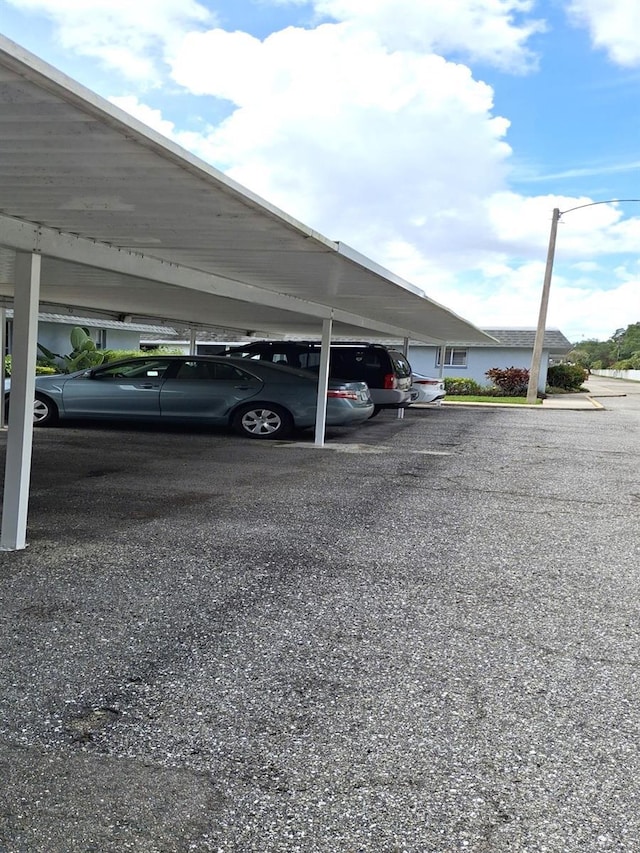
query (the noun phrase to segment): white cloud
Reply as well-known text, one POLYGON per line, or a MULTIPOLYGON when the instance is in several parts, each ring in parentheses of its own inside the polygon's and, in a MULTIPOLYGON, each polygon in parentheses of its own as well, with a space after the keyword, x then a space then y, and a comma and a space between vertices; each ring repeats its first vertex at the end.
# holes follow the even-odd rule
POLYGON ((635 0, 572 0, 568 6, 568 12, 575 22, 589 30, 594 46, 605 50, 613 61, 619 65, 631 67, 640 64, 640 40, 638 36, 640 29, 640 4, 635 0))
POLYGON ((140 102, 136 96, 129 95, 109 98, 112 103, 150 128, 170 139, 177 141, 179 134, 178 134, 174 123, 164 118, 161 111, 150 107, 140 102))
MULTIPOLYGON (((436 279, 428 289, 428 295, 470 320, 480 327, 537 327, 545 264, 540 260, 514 266, 505 262, 489 262, 480 266, 473 274, 462 279, 451 277, 449 281, 436 279)), ((546 326, 559 328, 572 341, 588 338, 606 339, 618 328, 624 327, 640 318, 640 275, 637 270, 619 270, 608 277, 600 271, 587 272, 578 278, 566 276, 564 267, 557 266, 551 282, 546 326)))
POLYGON ((551 321, 548 325, 558 325, 570 340, 577 341, 582 338, 606 340, 618 329, 637 321, 640 316, 640 301, 638 295, 640 288, 640 278, 636 276, 634 280, 624 282, 614 287, 601 287, 588 282, 581 286, 563 286, 561 282, 552 282, 549 317, 551 321))
POLYGON ((245 34, 218 30, 190 34, 171 54, 173 78, 187 90, 228 99, 238 108, 202 142, 203 151, 234 178, 329 237, 350 242, 360 250, 380 256, 382 246, 399 241, 417 245, 423 253, 456 253, 456 263, 463 263, 465 254, 483 235, 482 198, 504 187, 510 150, 503 139, 509 122, 492 114, 492 89, 473 79, 468 68, 435 55, 387 50, 373 31, 360 32, 344 24, 326 24, 311 30, 288 28, 261 41, 245 34))
POLYGON ((331 0, 314 0, 313 5, 317 13, 341 21, 349 21, 359 28, 378 32, 386 45, 393 49, 460 54, 475 60, 480 60, 508 70, 525 70, 536 60, 527 43, 532 35, 544 29, 544 22, 530 17, 534 4, 533 0, 422 0, 331 0))
POLYGON ((487 198, 486 205, 492 227, 502 246, 503 251, 526 256, 532 252, 538 253, 548 246, 553 208, 558 208, 563 212, 558 225, 557 238, 557 254, 569 259, 585 260, 600 256, 622 253, 636 253, 640 240, 640 218, 623 218, 623 212, 616 203, 595 203, 587 197, 547 196, 525 197, 512 192, 500 192, 487 198))
POLYGON ((94 0, 5 0, 11 5, 24 12, 43 14, 53 22, 56 28, 56 37, 64 48, 77 54, 99 58, 108 67, 118 71, 141 84, 157 84, 160 80, 157 64, 158 54, 175 39, 180 37, 189 26, 214 23, 214 18, 205 6, 194 0, 94 0))

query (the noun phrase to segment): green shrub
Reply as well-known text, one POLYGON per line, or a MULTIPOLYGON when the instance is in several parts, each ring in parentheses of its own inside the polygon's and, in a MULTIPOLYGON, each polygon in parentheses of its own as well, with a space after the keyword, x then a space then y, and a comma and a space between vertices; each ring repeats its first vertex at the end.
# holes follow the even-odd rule
POLYGON ((138 349, 122 350, 103 350, 104 362, 116 361, 122 359, 155 355, 184 354, 182 350, 178 348, 173 348, 164 347, 153 350, 152 352, 138 349))
POLYGON ((504 396, 521 396, 526 395, 529 381, 529 371, 524 368, 517 368, 513 366, 507 368, 493 368, 484 373, 487 377, 500 392, 504 396))
MULTIPOLYGON (((35 370, 36 375, 48 375, 58 373, 61 371, 54 366, 37 362, 35 370)), ((12 359, 11 355, 5 355, 5 373, 6 377, 10 377, 11 373, 12 359)))
POLYGON ((611 369, 618 370, 636 370, 640 369, 640 353, 633 353, 630 357, 616 362, 611 365, 611 369))
POLYGON ((473 379, 461 377, 445 377, 444 380, 446 394, 454 396, 460 396, 479 395, 483 393, 482 387, 473 379))
POLYGON ((573 364, 558 364, 549 366, 547 376, 547 384, 553 388, 559 388, 568 391, 579 391, 588 376, 587 372, 582 366, 573 364))

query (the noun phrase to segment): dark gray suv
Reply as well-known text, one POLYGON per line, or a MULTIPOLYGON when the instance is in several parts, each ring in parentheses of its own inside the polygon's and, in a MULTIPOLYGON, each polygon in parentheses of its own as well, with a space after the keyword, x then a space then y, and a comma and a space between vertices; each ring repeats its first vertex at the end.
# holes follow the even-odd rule
MULTIPOLYGON (((367 383, 375 407, 374 414, 385 408, 397 409, 407 407, 411 401, 410 391, 412 369, 404 354, 381 345, 364 342, 341 342, 330 345, 330 378, 354 381, 363 381, 367 383)), ((312 371, 318 372, 320 363, 321 341, 256 341, 228 348, 225 354, 253 359, 266 360, 312 371)))

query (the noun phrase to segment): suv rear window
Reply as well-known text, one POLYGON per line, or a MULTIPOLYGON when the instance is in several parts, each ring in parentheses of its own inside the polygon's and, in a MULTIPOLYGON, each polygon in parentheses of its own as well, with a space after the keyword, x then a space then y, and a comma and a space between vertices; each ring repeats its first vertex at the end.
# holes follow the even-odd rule
MULTIPOLYGON (((382 387, 386 377, 391 373, 402 379, 411 377, 411 367, 405 356, 401 352, 389 350, 381 345, 361 343, 332 343, 331 348, 331 376, 337 379, 366 381, 371 388, 382 387)), ((230 349, 227 354, 247 358, 260 359, 318 373, 321 356, 320 342, 270 342, 254 342, 230 349)))
POLYGON ((388 351, 394 363, 398 375, 404 377, 409 377, 412 373, 411 367, 405 356, 401 353, 396 351, 388 351))

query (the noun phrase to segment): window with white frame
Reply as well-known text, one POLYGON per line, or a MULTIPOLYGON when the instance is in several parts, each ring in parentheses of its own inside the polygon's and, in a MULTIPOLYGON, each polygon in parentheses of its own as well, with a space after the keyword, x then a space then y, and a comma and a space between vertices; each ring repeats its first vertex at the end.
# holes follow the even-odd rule
MULTIPOLYGON (((468 351, 466 348, 456 347, 445 347, 444 366, 447 367, 466 367, 468 351)), ((442 350, 438 348, 436 356, 436 366, 441 367, 441 354, 442 350)))
POLYGON ((102 329, 98 328, 93 330, 94 334, 93 335, 96 346, 99 350, 107 348, 107 333, 106 329, 102 329))

